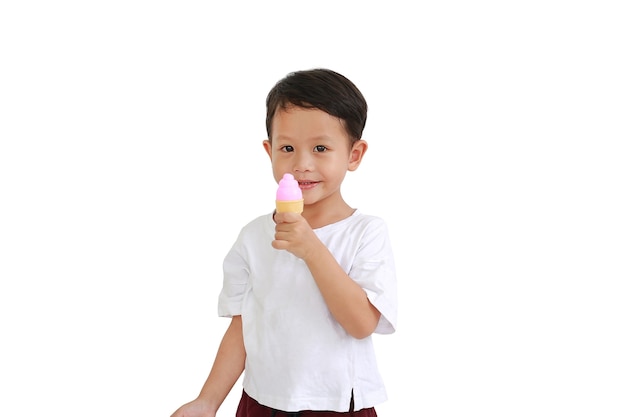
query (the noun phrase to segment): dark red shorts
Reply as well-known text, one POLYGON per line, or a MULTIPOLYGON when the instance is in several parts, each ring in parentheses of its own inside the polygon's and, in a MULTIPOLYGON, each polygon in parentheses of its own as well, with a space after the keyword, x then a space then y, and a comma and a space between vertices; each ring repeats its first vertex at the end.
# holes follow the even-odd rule
MULTIPOLYGON (((367 408, 356 411, 341 412, 327 411, 317 411, 305 410, 297 412, 287 412, 273 409, 269 407, 260 404, 255 400, 247 395, 247 394, 244 390, 237 410, 236 417, 305 417, 309 416, 314 417, 329 417, 333 416, 354 417, 378 417, 374 408, 367 408)), ((351 410, 352 408, 352 401, 351 403, 351 410)))

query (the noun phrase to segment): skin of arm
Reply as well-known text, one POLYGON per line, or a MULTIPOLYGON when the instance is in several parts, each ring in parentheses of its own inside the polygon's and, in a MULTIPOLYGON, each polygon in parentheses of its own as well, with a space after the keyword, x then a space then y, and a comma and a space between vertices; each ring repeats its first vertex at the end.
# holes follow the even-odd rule
POLYGON ((222 339, 211 370, 208 377, 196 399, 180 407, 171 417, 213 417, 244 370, 246 354, 243 342, 242 325, 241 316, 234 316, 222 339))
POLYGON ((370 302, 364 290, 345 273, 332 254, 319 239, 306 220, 298 213, 276 213, 275 217, 276 225, 275 239, 272 243, 273 248, 286 250, 305 261, 332 315, 349 334, 358 339, 365 338, 373 333, 379 321, 380 313, 370 302))

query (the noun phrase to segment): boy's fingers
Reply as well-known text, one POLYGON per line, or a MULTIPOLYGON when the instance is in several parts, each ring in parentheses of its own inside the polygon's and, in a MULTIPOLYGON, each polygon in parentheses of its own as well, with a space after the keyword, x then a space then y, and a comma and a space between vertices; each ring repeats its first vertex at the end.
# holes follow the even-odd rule
POLYGON ((287 248, 288 246, 288 242, 281 240, 273 240, 271 244, 274 249, 283 250, 287 248))
POLYGON ((291 212, 277 212, 274 218, 277 223, 290 223, 298 221, 298 220, 301 216, 300 214, 291 212))

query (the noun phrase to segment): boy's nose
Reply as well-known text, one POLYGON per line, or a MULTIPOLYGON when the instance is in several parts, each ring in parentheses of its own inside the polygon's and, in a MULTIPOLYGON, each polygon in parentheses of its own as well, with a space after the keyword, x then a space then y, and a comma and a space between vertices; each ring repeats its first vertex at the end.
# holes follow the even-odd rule
POLYGON ((313 158, 306 153, 301 153, 296 156, 294 163, 295 163, 293 168, 295 172, 300 172, 311 171, 313 167, 313 158))

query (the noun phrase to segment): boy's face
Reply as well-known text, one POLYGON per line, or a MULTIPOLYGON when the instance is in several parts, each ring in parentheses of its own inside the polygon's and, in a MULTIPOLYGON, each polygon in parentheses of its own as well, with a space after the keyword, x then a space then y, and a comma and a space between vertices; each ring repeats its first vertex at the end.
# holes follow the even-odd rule
POLYGON ((291 173, 299 183, 303 193, 305 206, 323 202, 333 203, 337 201, 342 202, 340 188, 347 171, 356 170, 367 148, 367 142, 360 140, 351 145, 350 139, 340 120, 319 109, 307 109, 290 105, 287 109, 279 109, 274 116, 271 141, 264 141, 264 147, 271 159, 274 177, 277 182, 281 179, 284 173, 291 173))

